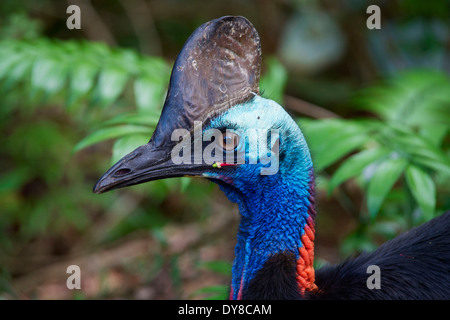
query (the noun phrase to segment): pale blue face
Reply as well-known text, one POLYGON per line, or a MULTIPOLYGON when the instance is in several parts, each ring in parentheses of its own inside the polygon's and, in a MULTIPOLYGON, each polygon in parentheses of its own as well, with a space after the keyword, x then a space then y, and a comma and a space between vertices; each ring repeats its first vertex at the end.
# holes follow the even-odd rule
MULTIPOLYGON (((212 128, 226 129, 237 134, 240 139, 236 149, 241 155, 245 155, 245 161, 241 162, 233 175, 233 181, 243 177, 248 180, 260 180, 264 176, 280 174, 285 174, 287 170, 292 171, 293 167, 302 168, 308 171, 312 166, 309 150, 300 128, 284 109, 276 102, 256 95, 251 101, 233 107, 212 121, 205 131, 212 128)), ((210 173, 205 173, 205 177, 209 177, 210 173)))

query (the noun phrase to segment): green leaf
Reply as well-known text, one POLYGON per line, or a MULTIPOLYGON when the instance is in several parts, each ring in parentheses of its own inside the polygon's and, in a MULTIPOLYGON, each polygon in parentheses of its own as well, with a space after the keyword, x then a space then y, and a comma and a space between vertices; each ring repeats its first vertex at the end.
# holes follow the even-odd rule
POLYGON ((122 93, 129 76, 127 72, 118 67, 110 67, 102 70, 100 74, 99 79, 97 86, 96 97, 96 101, 99 101, 101 105, 105 106, 110 105, 116 101, 116 100, 122 93))
POLYGON ((408 164, 407 160, 403 158, 391 158, 378 165, 375 172, 368 183, 367 196, 367 204, 370 216, 373 220, 377 215, 380 208, 386 197, 408 164))
POLYGON ((384 143, 392 149, 402 154, 405 158, 409 158, 413 162, 425 166, 438 172, 441 174, 450 175, 450 158, 436 146, 435 141, 431 141, 411 131, 408 127, 396 124, 390 124, 381 135, 384 139, 384 143))
POLYGON ((229 262, 220 260, 216 260, 214 261, 210 261, 204 262, 200 264, 200 267, 205 268, 214 272, 229 276, 231 275, 231 272, 232 266, 229 262))
POLYGON ((156 110, 161 109, 163 102, 164 96, 166 89, 163 85, 156 83, 152 78, 148 77, 141 77, 136 79, 134 83, 134 90, 135 98, 138 109, 143 110, 156 110))
POLYGON ((101 42, 84 42, 85 47, 86 51, 89 51, 92 55, 97 57, 99 60, 104 59, 110 56, 111 55, 110 50, 110 49, 105 43, 101 42))
POLYGON ((159 112, 137 112, 139 113, 134 113, 120 114, 111 119, 104 122, 104 125, 128 124, 143 125, 145 126, 156 127, 159 120, 159 112))
POLYGON ((401 73, 395 77, 387 80, 384 84, 370 87, 359 92, 356 96, 353 102, 359 107, 372 111, 389 122, 421 126, 424 124, 439 123, 445 124, 449 122, 450 118, 450 110, 449 106, 450 94, 450 79, 446 73, 427 70, 414 70, 401 73))
POLYGON ((44 58, 36 60, 33 66, 31 77, 31 81, 32 87, 42 90, 48 95, 52 95, 58 92, 65 86, 65 82, 67 75, 66 69, 63 62, 54 59, 48 58, 44 58))
POLYGON ((74 147, 73 152, 77 152, 82 149, 97 143, 110 139, 121 137, 128 135, 136 134, 140 134, 147 135, 149 138, 151 134, 151 130, 149 127, 132 125, 122 125, 120 126, 108 127, 100 129, 91 134, 86 137, 81 141, 74 147))
POLYGON ((438 162, 432 159, 430 159, 422 157, 416 157, 411 161, 413 162, 420 165, 427 167, 435 171, 440 174, 445 176, 450 177, 450 167, 449 165, 445 163, 440 161, 438 162))
POLYGON ((192 180, 190 177, 180 177, 180 190, 183 194, 186 191, 192 180))
POLYGON ((20 62, 22 55, 16 53, 15 55, 13 52, 8 52, 8 55, 2 53, 0 56, 0 80, 8 75, 9 70, 17 63, 21 63, 20 62))
POLYGON ((419 167, 414 165, 409 165, 406 170, 405 174, 407 183, 410 190, 412 194, 425 216, 428 221, 431 217, 432 218, 435 210, 436 200, 436 190, 435 185, 432 179, 429 174, 419 167))
POLYGON ((342 242, 340 247, 340 251, 343 255, 348 256, 357 252, 371 252, 377 249, 377 245, 374 242, 369 235, 367 231, 363 230, 364 226, 360 225, 358 230, 355 231, 346 236, 342 242))
POLYGON ((271 99, 276 101, 279 103, 283 103, 283 94, 285 86, 287 82, 288 76, 286 69, 283 65, 277 58, 273 57, 269 57, 267 60, 267 70, 261 78, 260 83, 261 92, 266 96, 271 99))
POLYGON ((393 108, 389 106, 390 102, 392 105, 392 101, 385 102, 388 98, 389 92, 385 87, 379 86, 374 86, 363 89, 356 93, 351 102, 353 107, 364 109, 372 112, 376 114, 381 118, 386 120, 392 117, 393 108))
POLYGON ((420 136, 422 137, 433 145, 433 146, 438 147, 440 146, 447 133, 449 129, 448 125, 441 125, 435 124, 433 125, 425 125, 420 128, 420 136))
POLYGON ((139 78, 143 77, 147 77, 151 79, 154 83, 159 84, 165 87, 168 85, 170 74, 170 69, 167 64, 162 58, 156 57, 145 57, 139 61, 138 65, 138 69, 140 70, 139 78))
POLYGON ((229 285, 217 285, 213 286, 209 286, 196 290, 193 294, 193 296, 196 296, 206 294, 211 294, 211 295, 207 297, 201 299, 208 300, 224 300, 228 298, 229 289, 229 285))
POLYGON ((111 163, 113 164, 120 160, 124 156, 138 147, 145 144, 149 141, 150 137, 149 135, 137 134, 133 134, 121 138, 117 140, 114 144, 113 150, 113 154, 111 159, 111 163))
POLYGON ((29 72, 32 67, 33 61, 33 59, 23 59, 18 62, 13 64, 5 77, 5 86, 6 88, 10 88, 20 81, 22 81, 27 78, 27 75, 29 75, 29 72))
POLYGON ((18 168, 13 170, 7 173, 3 174, 0 178, 0 193, 18 189, 19 188, 26 182, 26 180, 30 178, 31 174, 31 170, 25 167, 20 167, 18 168))
POLYGON ((363 145, 370 140, 368 133, 376 123, 372 122, 360 122, 357 120, 326 119, 321 120, 303 121, 299 123, 304 133, 311 152, 315 168, 318 171, 322 170, 331 165, 347 154, 363 145))
POLYGON ((328 190, 328 195, 340 184, 346 180, 356 176, 360 174, 368 165, 388 155, 389 151, 383 148, 379 148, 375 149, 371 149, 362 151, 350 157, 342 163, 333 175, 329 183, 328 190))
POLYGON ((421 127, 425 125, 448 125, 450 122, 450 102, 449 104, 450 97, 445 101, 440 101, 436 98, 437 99, 430 98, 417 105, 417 106, 414 110, 410 110, 410 114, 407 119, 408 125, 421 127))
POLYGON ((73 66, 71 73, 70 80, 70 84, 67 104, 71 105, 79 99, 88 93, 88 91, 92 89, 94 85, 98 71, 98 68, 91 64, 84 62, 80 62, 73 66))

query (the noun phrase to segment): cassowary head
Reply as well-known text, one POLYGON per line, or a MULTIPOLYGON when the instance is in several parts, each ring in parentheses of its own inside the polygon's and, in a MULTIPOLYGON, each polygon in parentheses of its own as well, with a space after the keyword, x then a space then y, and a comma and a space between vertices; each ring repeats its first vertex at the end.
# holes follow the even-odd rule
POLYGON ((279 104, 273 101, 259 96, 259 80, 261 64, 261 53, 259 37, 256 31, 249 21, 242 17, 224 17, 209 22, 199 27, 189 38, 174 64, 168 94, 159 122, 150 141, 124 157, 102 176, 94 188, 94 192, 100 193, 114 189, 168 177, 194 176, 220 180, 237 188, 242 184, 263 183, 285 173, 299 170, 308 175, 312 167, 308 148, 299 127, 279 104))
MULTIPOLYGON (((313 185, 312 164, 307 145, 299 127, 280 105, 259 95, 259 83, 261 64, 261 52, 259 36, 249 21, 242 17, 223 17, 200 26, 187 41, 176 60, 172 71, 169 89, 159 122, 149 142, 124 157, 104 174, 94 188, 94 192, 101 193, 114 189, 159 179, 184 176, 204 177, 216 182, 232 201, 238 203, 241 215, 233 274, 231 298, 241 298, 244 291, 264 268, 268 259, 283 255, 281 259, 292 259, 292 274, 297 277, 306 265, 300 249, 305 249, 304 238, 307 230, 313 230, 313 185)), ((298 282, 300 287, 309 285, 301 283, 304 276, 299 276, 298 282)))

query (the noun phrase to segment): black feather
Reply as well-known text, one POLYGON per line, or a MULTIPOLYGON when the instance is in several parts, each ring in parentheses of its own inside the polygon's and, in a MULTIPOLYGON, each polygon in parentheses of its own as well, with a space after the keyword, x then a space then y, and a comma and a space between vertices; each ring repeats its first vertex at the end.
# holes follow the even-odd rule
POLYGON ((248 300, 286 300, 301 299, 296 280, 296 260, 295 255, 291 252, 284 252, 273 255, 266 261, 264 265, 256 274, 249 284, 248 288, 244 292, 243 299, 248 300))
POLYGON ((316 283, 320 290, 320 294, 310 294, 309 299, 450 299, 450 212, 446 213, 383 244, 375 252, 362 254, 357 257, 346 261, 338 265, 321 268, 316 273, 316 283), (381 282, 381 289, 368 289, 366 282, 369 276, 366 269, 370 265, 376 265, 380 268, 381 282))

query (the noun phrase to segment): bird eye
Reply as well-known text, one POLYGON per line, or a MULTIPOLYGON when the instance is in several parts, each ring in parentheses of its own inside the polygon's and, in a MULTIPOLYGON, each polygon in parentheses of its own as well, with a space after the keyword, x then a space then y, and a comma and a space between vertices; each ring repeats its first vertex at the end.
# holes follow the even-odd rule
POLYGON ((239 137, 236 133, 232 132, 227 132, 225 133, 224 133, 221 140, 219 140, 219 144, 224 150, 229 151, 233 150, 238 146, 239 142, 239 137))

